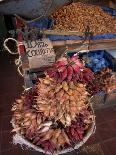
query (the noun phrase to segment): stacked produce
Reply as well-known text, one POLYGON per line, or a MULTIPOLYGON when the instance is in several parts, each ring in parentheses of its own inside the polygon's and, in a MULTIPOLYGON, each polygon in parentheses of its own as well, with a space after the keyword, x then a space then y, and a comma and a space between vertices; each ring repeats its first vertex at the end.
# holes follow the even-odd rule
POLYGON ((53 152, 58 150, 62 150, 66 148, 73 147, 78 143, 83 140, 94 120, 94 115, 91 106, 89 102, 90 95, 86 88, 86 81, 90 81, 93 76, 92 72, 86 68, 84 66, 80 61, 76 55, 71 58, 62 58, 54 64, 52 69, 48 70, 45 78, 40 79, 32 89, 27 91, 23 93, 21 99, 15 101, 14 106, 13 104, 12 111, 14 112, 12 121, 15 125, 14 131, 19 133, 32 143, 37 146, 45 150, 45 152, 53 152), (76 75, 79 75, 78 79, 76 75))
POLYGON ((111 33, 116 33, 116 27, 113 26, 116 25, 116 21, 115 17, 113 17, 106 13, 98 6, 91 5, 85 4, 79 2, 77 3, 73 3, 67 6, 65 6, 57 11, 53 14, 51 16, 52 20, 53 18, 55 22, 53 29, 58 30, 72 31, 85 32, 85 31, 88 25, 89 26, 91 31, 94 32, 95 36, 96 34, 111 33))

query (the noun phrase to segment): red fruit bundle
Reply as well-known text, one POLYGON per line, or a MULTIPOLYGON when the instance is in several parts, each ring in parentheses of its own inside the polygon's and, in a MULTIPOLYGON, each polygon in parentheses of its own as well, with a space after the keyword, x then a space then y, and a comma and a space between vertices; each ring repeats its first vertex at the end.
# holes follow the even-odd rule
POLYGON ((85 67, 76 54, 71 58, 66 58, 64 57, 58 60, 47 73, 46 77, 42 79, 38 79, 38 81, 35 86, 31 89, 24 92, 20 100, 16 100, 12 108, 13 113, 13 119, 15 126, 12 132, 17 132, 24 136, 28 141, 42 149, 46 152, 54 153, 58 151, 63 150, 68 147, 71 147, 83 140, 85 136, 92 124, 94 120, 94 115, 91 107, 88 101, 89 97, 89 93, 87 91, 86 86, 93 83, 92 78, 93 80, 93 74, 91 70, 85 67))
POLYGON ((80 81, 86 83, 88 83, 92 81, 93 77, 93 72, 89 69, 84 66, 84 65, 79 59, 77 55, 75 55, 70 58, 66 58, 66 57, 61 58, 53 64, 53 65, 48 71, 47 69, 47 74, 52 78, 54 78, 57 82, 61 82, 65 80, 66 81, 80 81))
POLYGON ((91 108, 87 102, 87 95, 85 90, 83 84, 74 85, 74 82, 72 81, 69 82, 63 81, 62 85, 58 83, 58 84, 50 78, 46 77, 46 79, 40 79, 41 83, 40 83, 31 89, 23 93, 21 99, 16 100, 12 108, 13 114, 13 121, 15 122, 15 126, 13 130, 13 132, 17 132, 24 136, 27 140, 36 146, 37 146, 45 151, 46 153, 49 152, 53 153, 59 150, 65 149, 67 147, 71 147, 83 140, 85 135, 88 131, 94 119, 93 114, 93 112, 91 108), (65 102, 61 102, 62 100, 62 91, 65 96, 65 97, 69 96, 63 100, 65 102), (78 92, 80 94, 80 92, 83 94, 78 96, 78 92), (72 97, 76 95, 74 95, 75 93, 78 98, 74 97, 72 97), (80 98, 79 102, 76 101, 80 98), (72 96, 71 93, 71 92, 74 93, 72 96), (55 100, 55 97, 59 97, 57 98, 55 100))

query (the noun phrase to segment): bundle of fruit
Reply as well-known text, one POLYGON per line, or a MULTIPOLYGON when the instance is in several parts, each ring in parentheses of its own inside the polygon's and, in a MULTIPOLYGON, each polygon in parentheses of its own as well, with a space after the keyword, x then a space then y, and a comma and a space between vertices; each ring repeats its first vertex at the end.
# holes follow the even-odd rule
POLYGON ((22 95, 21 99, 17 100, 16 101, 12 108, 13 113, 14 112, 12 121, 15 123, 15 127, 13 131, 20 133, 25 138, 33 144, 40 147, 46 152, 52 152, 65 149, 71 147, 75 148, 73 147, 78 143, 83 140, 85 136, 91 127, 94 121, 94 114, 92 110, 91 106, 89 102, 90 96, 86 88, 86 81, 91 81, 92 73, 89 69, 89 72, 79 60, 77 56, 70 58, 63 58, 59 60, 53 65, 53 69, 49 71, 45 78, 39 80, 36 84, 32 89, 27 91, 22 95), (70 68, 72 72, 67 72, 70 68), (52 72, 52 74, 49 73, 52 72))
POLYGON ((36 101, 34 105, 33 106, 36 110, 43 113, 44 115, 44 117, 48 118, 48 116, 51 120, 53 117, 56 123, 57 119, 59 121, 63 124, 61 125, 67 126, 71 125, 71 121, 74 120, 75 120, 76 116, 80 111, 81 110, 87 106, 88 108, 88 101, 89 95, 84 85, 80 83, 75 83, 74 85, 73 81, 68 82, 64 81, 62 83, 58 83, 58 84, 51 79, 50 80, 47 76, 45 79, 41 80, 41 82, 37 85, 39 97, 38 97, 34 100, 36 101))
POLYGON ((95 80, 94 74, 90 68, 85 67, 84 63, 81 60, 78 56, 79 55, 75 54, 71 57, 63 57, 61 58, 55 63, 53 65, 48 71, 47 69, 47 74, 52 78, 53 78, 59 83, 65 80, 66 81, 73 81, 75 84, 75 82, 79 82, 85 85, 86 88, 90 95, 93 95, 99 92, 100 90, 101 92, 99 85, 98 87, 97 83, 94 83, 94 79, 95 80))
MULTIPOLYGON (((73 113, 76 113, 73 120, 71 122, 71 114, 67 112, 67 114, 65 108, 64 111, 63 111, 59 109, 59 113, 57 116, 54 112, 54 109, 50 109, 49 114, 51 111, 52 115, 52 116, 47 115, 47 116, 44 115, 46 111, 49 110, 49 103, 41 103, 43 101, 40 101, 40 109, 39 108, 39 103, 36 104, 38 104, 38 108, 35 107, 35 102, 34 98, 39 98, 39 94, 38 97, 33 95, 36 94, 31 89, 30 93, 26 94, 21 97, 21 99, 17 100, 12 108, 13 113, 14 112, 12 121, 15 122, 15 127, 12 132, 17 132, 21 134, 25 138, 35 145, 45 150, 45 152, 52 152, 70 147, 73 147, 82 140, 88 131, 88 130, 91 126, 92 122, 94 121, 94 117, 93 112, 90 106, 86 104, 86 106, 81 107, 77 112, 73 111, 73 113), (46 108, 46 110, 44 109, 43 111, 42 106, 43 104, 43 108, 46 108), (44 106, 48 106, 48 109, 46 107, 44 106)), ((61 107, 59 106, 61 105, 56 105, 57 108, 61 107)), ((67 103, 63 103, 66 105, 67 107, 67 103)))
POLYGON ((76 53, 75 55, 74 55, 70 58, 71 57, 67 58, 65 57, 60 58, 57 62, 53 64, 52 68, 47 71, 47 73, 50 77, 55 79, 56 81, 61 82, 65 80, 70 81, 78 81, 87 83, 92 81, 93 77, 93 73, 90 69, 85 67, 84 65, 80 60, 77 55, 76 53))

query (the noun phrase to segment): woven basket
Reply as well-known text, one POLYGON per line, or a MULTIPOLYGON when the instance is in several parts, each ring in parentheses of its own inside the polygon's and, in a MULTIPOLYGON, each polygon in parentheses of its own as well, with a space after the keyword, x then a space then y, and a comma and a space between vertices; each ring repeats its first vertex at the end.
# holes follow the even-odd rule
MULTIPOLYGON (((90 125, 87 132, 84 137, 83 140, 76 144, 75 145, 72 149, 72 147, 70 147, 66 149, 60 150, 62 151, 57 151, 53 153, 49 152, 45 152, 42 148, 39 147, 34 145, 26 139, 24 138, 26 137, 22 136, 18 131, 13 137, 13 142, 16 146, 16 144, 20 144, 22 147, 23 149, 23 146, 26 146, 26 148, 35 150, 35 151, 44 153, 50 155, 56 155, 63 154, 74 151, 74 150, 78 150, 90 137, 91 135, 95 133, 96 128, 95 123, 95 117, 93 119, 93 121, 90 125)), ((11 122, 11 123, 13 127, 14 129, 15 127, 15 123, 13 119, 11 122)), ((94 112, 91 102, 90 105, 91 109, 93 113, 94 117, 95 116, 94 112)), ((28 91, 32 88, 27 88, 29 89, 25 89, 28 91)))
MULTIPOLYGON (((22 147, 22 149, 24 145, 25 146, 27 147, 25 148, 32 149, 35 151, 44 153, 50 155, 56 155, 63 154, 71 152, 75 150, 78 150, 81 146, 85 144, 85 142, 89 139, 92 134, 94 134, 96 128, 95 123, 96 122, 93 122, 88 130, 88 131, 83 140, 84 141, 82 141, 77 144, 76 144, 74 148, 70 147, 61 151, 53 152, 55 153, 46 152, 42 149, 41 148, 34 145, 32 143, 25 139, 25 137, 18 133, 16 133, 13 137, 13 142, 15 145, 20 144, 22 147)), ((15 125, 16 124, 12 123, 13 127, 15 127, 15 125)))
MULTIPOLYGON (((24 145, 25 146, 27 147, 25 148, 32 149, 35 151, 45 153, 49 155, 56 155, 63 154, 71 152, 75 150, 78 150, 81 146, 85 144, 85 142, 89 139, 92 134, 94 134, 96 128, 95 123, 94 121, 90 126, 87 133, 82 141, 75 145, 74 148, 70 147, 61 151, 54 152, 54 154, 53 154, 50 152, 46 152, 41 148, 34 145, 32 143, 25 139, 26 138, 19 133, 16 133, 13 137, 13 142, 16 146, 16 144, 20 144, 22 147, 22 149, 24 145)), ((12 126, 15 127, 15 123, 12 122, 12 126)))

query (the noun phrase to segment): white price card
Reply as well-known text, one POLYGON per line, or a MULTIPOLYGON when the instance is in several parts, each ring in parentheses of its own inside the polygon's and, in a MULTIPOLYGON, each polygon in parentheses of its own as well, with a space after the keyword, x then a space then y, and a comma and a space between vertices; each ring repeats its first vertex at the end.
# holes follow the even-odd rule
POLYGON ((51 66, 55 61, 55 54, 51 41, 47 38, 42 38, 42 39, 31 41, 30 40, 26 42, 27 41, 24 41, 24 45, 26 50, 26 53, 28 57, 29 63, 29 67, 32 69, 43 67, 51 66))

